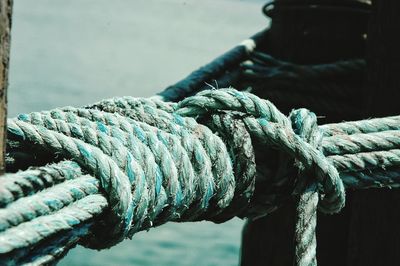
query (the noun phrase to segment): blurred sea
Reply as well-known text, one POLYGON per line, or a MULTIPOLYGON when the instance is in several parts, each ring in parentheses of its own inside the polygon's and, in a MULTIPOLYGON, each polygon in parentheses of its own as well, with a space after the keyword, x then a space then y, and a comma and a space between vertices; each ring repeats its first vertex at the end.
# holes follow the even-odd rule
MULTIPOLYGON (((268 21, 261 13, 261 8, 265 0, 201 0, 136 0, 132 1, 78 0, 19 0, 14 2, 9 93, 8 97, 10 118, 20 113, 43 110, 65 105, 80 106, 114 96, 150 96, 184 77, 193 70, 206 63, 246 38, 267 26, 268 21)), ((237 265, 239 260, 240 238, 243 221, 235 219, 220 225, 206 222, 179 224, 171 223, 135 235, 132 240, 128 240, 108 250, 98 252, 80 247, 74 249, 58 264, 63 266, 86 265, 100 266, 149 265, 237 265)))

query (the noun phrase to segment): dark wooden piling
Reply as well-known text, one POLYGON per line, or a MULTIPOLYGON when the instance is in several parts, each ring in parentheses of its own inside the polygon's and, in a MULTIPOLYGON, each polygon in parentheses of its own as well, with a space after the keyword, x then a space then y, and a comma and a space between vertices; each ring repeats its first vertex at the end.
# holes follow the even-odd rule
MULTIPOLYGON (((400 191, 396 189, 377 189, 354 192, 348 240, 348 254, 347 265, 400 265, 400 230, 398 226, 400 219, 400 191)), ((368 66, 368 86, 366 91, 368 115, 378 117, 400 114, 400 106, 398 102, 400 95, 400 36, 400 0, 373 0, 372 5, 372 12, 368 32, 367 52, 368 66)))
POLYGON ((12 13, 12 0, 0 0, 0 56, 1 60, 0 65, 0 174, 3 174, 5 171, 5 151, 6 129, 7 107, 7 96, 8 78, 9 62, 10 48, 10 44, 12 13))
MULTIPOLYGON (((272 12, 272 25, 266 50, 276 57, 301 64, 322 63, 347 58, 366 57, 368 65, 368 76, 366 85, 360 88, 358 106, 363 115, 359 117, 336 117, 326 114, 328 119, 319 123, 400 114, 398 102, 400 91, 400 36, 400 2, 396 0, 374 0, 371 8, 364 10, 362 5, 369 5, 369 1, 335 0, 330 1, 326 0, 307 1, 301 0, 276 0, 277 4, 295 3, 305 6, 309 3, 315 4, 336 5, 357 9, 361 12, 343 14, 334 12, 292 9, 287 7, 272 12)), ((396 189, 377 189, 361 191, 347 192, 347 205, 339 215, 328 215, 318 214, 317 237, 317 256, 319 265, 397 265, 400 261, 400 231, 397 224, 400 220, 400 192, 396 189)), ((294 202, 264 218, 246 224, 243 233, 241 265, 293 265, 294 246, 293 241, 295 218, 294 202)))

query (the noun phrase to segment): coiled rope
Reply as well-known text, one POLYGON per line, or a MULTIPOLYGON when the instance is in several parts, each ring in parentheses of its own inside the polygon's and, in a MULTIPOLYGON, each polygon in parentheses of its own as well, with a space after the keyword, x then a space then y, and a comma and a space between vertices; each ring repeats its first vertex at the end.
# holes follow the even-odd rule
POLYGON ((77 243, 96 249, 109 247, 138 232, 171 221, 185 221, 206 220, 221 222, 236 216, 255 217, 264 215, 280 206, 289 197, 298 197, 296 234, 296 260, 298 265, 315 265, 315 231, 317 206, 324 213, 337 213, 345 204, 345 189, 356 189, 374 187, 398 187, 400 183, 400 116, 317 126, 316 115, 305 109, 294 110, 287 118, 271 103, 252 94, 231 89, 203 91, 178 103, 167 103, 153 99, 142 99, 127 97, 111 99, 83 108, 70 107, 22 115, 8 121, 10 160, 18 164, 20 150, 29 150, 32 154, 26 156, 32 165, 44 161, 55 163, 0 177, 0 262, 6 266, 27 263, 40 264, 55 262, 77 243), (269 155, 270 160, 259 162, 260 155, 269 155))

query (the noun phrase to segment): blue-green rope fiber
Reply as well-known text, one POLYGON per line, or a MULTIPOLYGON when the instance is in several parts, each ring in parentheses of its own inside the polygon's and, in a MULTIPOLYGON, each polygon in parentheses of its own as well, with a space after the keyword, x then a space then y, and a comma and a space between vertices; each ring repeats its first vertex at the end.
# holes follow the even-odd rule
POLYGON ((256 217, 267 215, 269 211, 282 204, 282 198, 293 197, 298 199, 298 219, 295 230, 296 260, 298 265, 315 265, 315 232, 317 207, 325 213, 338 213, 345 203, 345 190, 375 187, 398 187, 400 183, 400 132, 400 117, 391 117, 317 126, 316 114, 304 109, 294 110, 287 118, 273 104, 250 93, 227 89, 203 91, 178 103, 169 103, 157 100, 128 97, 109 99, 84 108, 69 107, 21 115, 8 121, 9 142, 15 147, 22 149, 28 148, 57 162, 0 177, 0 259, 3 264, 42 263, 56 260, 77 243, 98 249, 112 246, 135 233, 171 221, 184 221, 207 220, 222 222, 235 216, 256 217), (285 187, 291 189, 292 193, 280 195, 279 189, 261 193, 256 189, 259 179, 269 187, 285 187), (260 152, 279 158, 277 166, 275 160, 261 162, 257 159, 260 152), (269 171, 258 171, 260 167, 269 171))

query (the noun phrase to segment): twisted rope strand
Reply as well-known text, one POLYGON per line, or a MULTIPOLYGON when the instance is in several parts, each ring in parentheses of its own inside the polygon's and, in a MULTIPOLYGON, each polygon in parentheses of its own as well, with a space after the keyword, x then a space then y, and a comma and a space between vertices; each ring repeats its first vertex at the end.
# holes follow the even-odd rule
POLYGON ((70 205, 70 204, 91 194, 98 193, 98 186, 99 188, 98 180, 89 176, 83 176, 77 179, 69 180, 61 184, 55 186, 50 189, 44 190, 32 196, 21 198, 21 199, 10 204, 5 208, 0 210, 0 232, 9 228, 34 219, 37 217, 49 214, 61 209, 66 206, 70 205))
MULTIPOLYGON (((49 148, 76 160, 80 163, 84 164, 90 171, 97 174, 104 189, 109 197, 111 208, 114 212, 110 219, 116 221, 114 229, 110 231, 112 235, 116 235, 117 240, 124 238, 130 229, 130 224, 133 214, 133 208, 137 203, 133 202, 131 192, 131 187, 129 179, 121 170, 112 159, 108 157, 98 148, 87 144, 77 139, 70 138, 60 133, 47 130, 41 127, 35 127, 25 122, 17 120, 8 120, 8 126, 9 134, 13 134, 24 140, 27 140, 32 143, 38 143, 40 146, 49 148)), ((134 170, 136 167, 132 167, 134 170)))
POLYGON ((400 148, 400 132, 395 130, 390 130, 386 131, 374 132, 360 134, 360 133, 349 135, 345 135, 341 134, 329 137, 325 137, 321 145, 323 148, 323 153, 328 156, 333 155, 353 154, 356 153, 378 151, 387 150, 396 148, 400 148))
POLYGON ((289 117, 282 114, 273 104, 254 95, 232 89, 204 91, 177 104, 129 97, 117 98, 100 102, 85 109, 68 107, 47 112, 34 113, 9 120, 8 134, 16 150, 28 147, 33 151, 38 150, 52 161, 54 156, 75 161, 66 161, 9 175, 0 191, 0 242, 0 261, 5 264, 24 262, 55 261, 78 242, 93 248, 108 247, 137 232, 170 221, 187 221, 204 219, 221 222, 234 216, 249 217, 264 215, 275 209, 290 196, 298 197, 296 232, 295 230, 296 265, 316 265, 315 242, 316 208, 329 213, 340 211, 344 204, 344 188, 399 187, 400 152, 398 152, 399 117, 386 118, 317 126, 315 114, 303 109, 293 111, 289 117), (257 161, 259 153, 271 154, 265 162, 257 161), (260 167, 256 176, 255 160, 260 167), (253 152, 253 145, 257 145, 257 150, 253 152), (45 246, 53 242, 53 247, 45 246))
MULTIPOLYGON (((16 251, 21 249, 28 248, 28 249, 41 241, 47 237, 62 231, 71 229, 76 225, 93 218, 102 213, 107 205, 107 201, 102 195, 90 195, 64 208, 59 211, 49 215, 39 217, 33 220, 24 223, 0 233, 0 243, 2 243, 0 250, 0 254, 6 254, 12 251, 16 251)), ((7 258, 5 259, 18 261, 18 258, 7 258)))
MULTIPOLYGON (((317 209, 319 200, 318 185, 312 178, 306 178, 307 173, 304 169, 300 168, 301 171, 299 179, 296 186, 295 192, 300 191, 300 195, 298 198, 298 203, 296 209, 296 222, 294 235, 295 247, 295 256, 294 260, 295 264, 300 266, 313 265, 317 265, 316 254, 316 239, 317 209)), ((313 148, 318 148, 322 139, 322 135, 317 125, 317 118, 315 114, 305 109, 300 109, 298 110, 293 110, 289 116, 295 133, 310 144, 313 148)))
POLYGON ((33 170, 21 171, 16 174, 6 174, 0 176, 0 207, 3 207, 12 202, 20 198, 31 195, 41 190, 52 186, 61 183, 66 180, 73 179, 81 175, 80 168, 77 163, 70 161, 64 161, 58 164, 55 164, 33 170))
MULTIPOLYGON (((161 130, 150 126, 142 122, 137 122, 128 118, 129 124, 122 125, 120 121, 123 121, 122 117, 115 119, 118 115, 113 116, 109 114, 94 110, 84 110, 84 112, 73 110, 79 115, 83 117, 94 117, 99 122, 105 123, 105 125, 116 126, 131 134, 138 134, 139 129, 142 132, 136 137, 144 139, 144 144, 150 145, 154 140, 149 142, 145 141, 146 135, 150 134, 155 139, 154 132, 157 131, 157 137, 170 151, 173 156, 178 157, 173 144, 180 141, 175 135, 181 136, 181 144, 185 148, 187 153, 192 153, 191 157, 197 160, 193 163, 196 169, 200 173, 207 178, 200 178, 205 181, 204 185, 209 192, 205 194, 202 200, 203 207, 207 207, 215 186, 226 190, 222 193, 216 196, 215 200, 217 200, 222 208, 229 202, 233 195, 234 177, 231 170, 232 166, 225 148, 223 142, 207 128, 198 124, 192 119, 188 122, 184 123, 178 127, 171 122, 173 118, 170 114, 164 113, 162 117, 147 120, 159 122, 159 125, 164 125, 167 131, 173 132, 170 134, 165 133, 161 130), (213 175, 222 177, 215 180, 211 179, 213 175), (193 137, 193 133, 197 135, 198 139, 193 137), (207 169, 211 169, 212 173, 207 169)), ((169 170, 170 164, 161 158, 160 160, 169 170)), ((177 163, 182 163, 182 158, 176 158, 177 163)), ((188 179, 183 177, 181 181, 183 183, 188 179)), ((144 115, 140 117, 144 120, 148 116, 144 115)), ((157 153, 158 149, 154 147, 153 152, 157 153)), ((168 172, 163 176, 170 176, 168 172)), ((192 167, 189 162, 188 167, 192 167)), ((178 170, 183 167, 178 167, 178 170)))
POLYGON ((400 116, 394 116, 390 117, 378 118, 347 122, 328 124, 320 126, 322 132, 324 132, 324 136, 332 136, 341 134, 348 135, 352 135, 358 133, 369 133, 385 131, 394 130, 400 130, 400 116))
POLYGON ((374 169, 379 168, 384 169, 389 167, 398 166, 400 163, 400 149, 392 149, 394 150, 367 152, 363 152, 354 154, 336 155, 331 156, 327 157, 338 170, 344 172, 353 172, 360 171, 368 169, 374 169))

